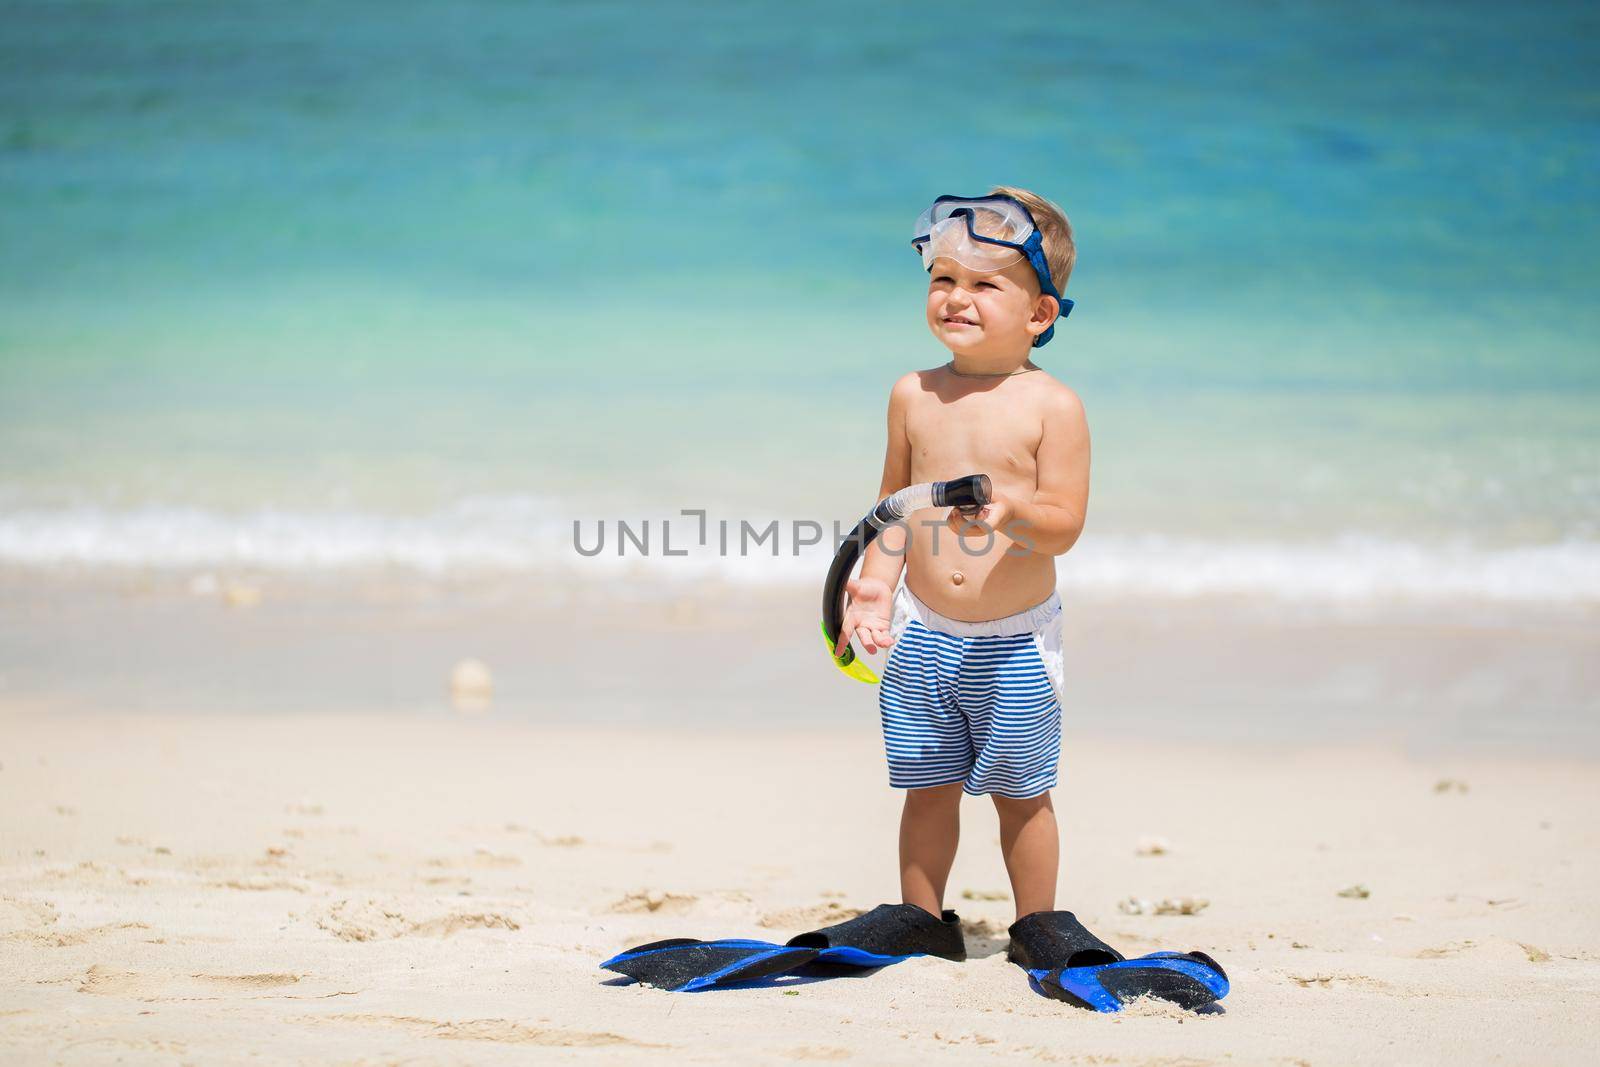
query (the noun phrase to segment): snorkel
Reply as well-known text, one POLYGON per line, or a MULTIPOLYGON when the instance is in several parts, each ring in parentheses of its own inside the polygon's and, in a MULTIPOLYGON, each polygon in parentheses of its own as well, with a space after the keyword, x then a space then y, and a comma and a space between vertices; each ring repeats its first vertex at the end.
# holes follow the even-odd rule
POLYGON ((969 515, 991 502, 991 482, 987 475, 977 474, 948 481, 923 483, 906 487, 883 499, 864 517, 841 543, 830 566, 824 586, 822 632, 826 649, 837 667, 848 676, 869 684, 877 684, 878 678, 856 655, 854 648, 847 644, 843 652, 835 656, 834 651, 842 629, 845 606, 845 586, 859 558, 886 527, 904 519, 916 511, 932 507, 954 507, 969 515))

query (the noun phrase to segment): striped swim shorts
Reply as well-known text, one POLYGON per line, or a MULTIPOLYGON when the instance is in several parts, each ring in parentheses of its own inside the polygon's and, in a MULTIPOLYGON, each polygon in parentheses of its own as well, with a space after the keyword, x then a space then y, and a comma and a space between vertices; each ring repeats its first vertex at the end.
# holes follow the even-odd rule
POLYGON ((1056 785, 1061 731, 1060 689, 1063 684, 1062 611, 1059 595, 1016 615, 984 622, 962 622, 936 614, 903 585, 897 590, 891 631, 895 639, 881 678, 879 706, 892 787, 911 789, 962 783, 967 794, 993 794, 1016 799, 1038 796, 1056 785))

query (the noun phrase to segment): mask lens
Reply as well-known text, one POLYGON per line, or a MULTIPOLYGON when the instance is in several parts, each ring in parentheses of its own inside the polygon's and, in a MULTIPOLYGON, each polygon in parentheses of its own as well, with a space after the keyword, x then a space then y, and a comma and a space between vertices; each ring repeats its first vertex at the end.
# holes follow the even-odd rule
POLYGON ((994 201, 986 204, 974 204, 967 207, 971 217, 971 229, 977 236, 1021 244, 1032 229, 1024 220, 1016 218, 1013 212, 999 209, 994 201))
POLYGON ((950 259, 971 270, 985 272, 1001 270, 1022 258, 1022 254, 1014 249, 973 240, 964 217, 954 217, 937 224, 928 241, 920 247, 925 268, 931 268, 935 260, 942 257, 950 259))
POLYGON ((922 257, 925 268, 930 268, 936 258, 946 257, 972 270, 985 272, 1001 270, 1023 257, 1020 251, 974 239, 974 236, 1021 245, 1033 231, 1032 221, 1018 206, 1006 200, 986 200, 945 200, 937 202, 918 218, 914 242, 922 257))

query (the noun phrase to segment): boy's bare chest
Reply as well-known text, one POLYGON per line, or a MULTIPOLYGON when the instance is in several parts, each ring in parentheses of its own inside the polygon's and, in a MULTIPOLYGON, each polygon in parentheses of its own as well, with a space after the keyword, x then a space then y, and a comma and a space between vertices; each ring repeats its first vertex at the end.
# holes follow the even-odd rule
POLYGON ((986 473, 994 477, 1012 476, 1032 481, 1036 471, 1036 456, 1042 433, 1042 420, 1026 398, 981 394, 944 402, 932 398, 908 411, 907 434, 912 453, 913 481, 954 477, 969 473, 986 473))

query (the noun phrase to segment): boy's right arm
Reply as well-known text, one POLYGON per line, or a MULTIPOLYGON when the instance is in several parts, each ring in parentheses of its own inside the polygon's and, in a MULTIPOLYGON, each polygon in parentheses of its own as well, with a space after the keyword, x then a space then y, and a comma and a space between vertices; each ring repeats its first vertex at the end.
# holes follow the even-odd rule
MULTIPOLYGON (((903 525, 897 524, 885 529, 864 554, 860 577, 847 583, 846 587, 850 597, 836 650, 837 655, 846 647, 852 635, 860 635, 864 650, 871 654, 894 643, 891 634, 893 592, 904 564, 907 530, 903 525)), ((892 388, 889 406, 886 455, 877 501, 911 484, 911 454, 906 414, 912 392, 918 385, 916 374, 907 374, 892 388)))

